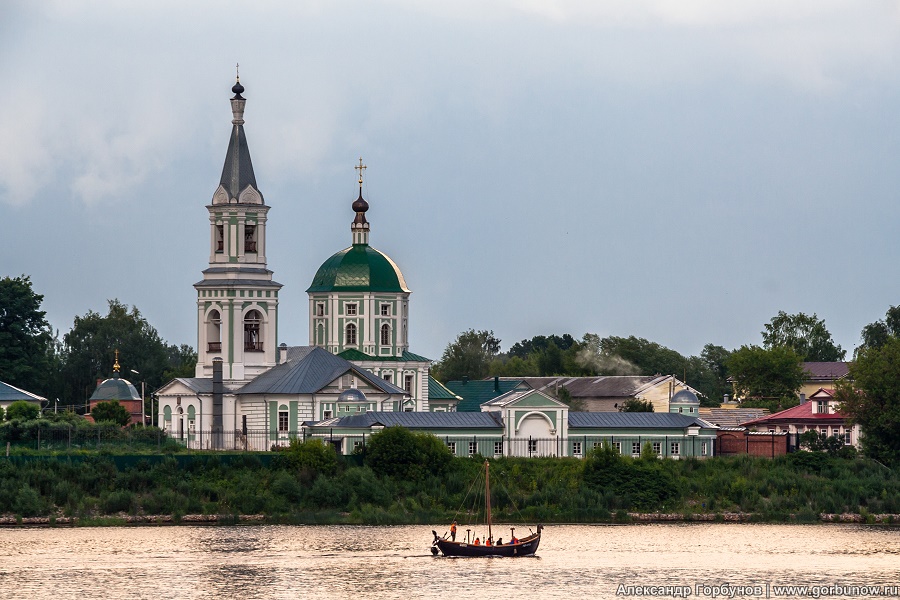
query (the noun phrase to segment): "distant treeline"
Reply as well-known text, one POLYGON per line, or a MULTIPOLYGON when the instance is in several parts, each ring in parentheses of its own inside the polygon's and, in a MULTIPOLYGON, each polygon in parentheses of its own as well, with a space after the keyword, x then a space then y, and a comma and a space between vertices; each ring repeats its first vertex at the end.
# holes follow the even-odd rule
MULTIPOLYGON (((138 455, 125 458, 94 453, 71 456, 14 456, 0 460, 0 514, 25 517, 68 516, 91 522, 120 515, 163 515, 210 514, 225 515, 264 514, 270 522, 388 524, 449 522, 455 517, 462 523, 478 522, 481 509, 467 513, 472 496, 471 485, 482 469, 483 458, 454 458, 423 462, 439 448, 427 440, 416 449, 405 467, 398 468, 390 449, 364 456, 340 457, 319 441, 307 441, 279 453, 247 454, 138 455)), ((872 461, 801 452, 770 459, 748 456, 664 461, 648 455, 638 459, 619 456, 607 448, 595 451, 583 460, 566 458, 491 458, 492 502, 496 522, 599 522, 625 519, 626 512, 657 512, 686 514, 744 512, 766 521, 817 521, 821 513, 900 514, 900 476, 872 461)))

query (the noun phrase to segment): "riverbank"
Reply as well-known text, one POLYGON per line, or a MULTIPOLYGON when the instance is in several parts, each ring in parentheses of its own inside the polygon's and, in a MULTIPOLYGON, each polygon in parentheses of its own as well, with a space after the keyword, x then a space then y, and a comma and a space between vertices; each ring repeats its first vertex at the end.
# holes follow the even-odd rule
MULTIPOLYGON (((470 513, 471 487, 482 467, 483 457, 451 459, 439 473, 419 472, 414 478, 381 474, 367 461, 308 454, 281 453, 231 455, 201 454, 170 456, 32 456, 0 462, 0 525, 105 525, 254 522, 296 524, 386 525, 448 523, 456 517, 476 522, 478 510, 470 513)), ((636 459, 596 451, 586 458, 491 458, 493 512, 496 521, 537 523, 724 522, 811 523, 823 522, 900 523, 900 475, 871 461, 804 452, 771 459, 748 456, 682 460, 636 459)))
MULTIPOLYGON (((61 516, 47 517, 19 517, 11 515, 0 516, 0 526, 8 527, 23 526, 129 526, 152 525, 188 525, 285 524, 286 517, 269 517, 263 514, 245 515, 192 514, 184 515, 121 515, 82 518, 61 516)), ((690 514, 670 513, 626 513, 623 521, 615 519, 599 521, 594 524, 630 524, 711 522, 716 523, 774 523, 778 524, 801 523, 795 515, 789 515, 787 520, 770 522, 763 520, 762 516, 754 513, 725 513, 690 514)), ((900 514, 843 514, 820 514, 818 523, 846 523, 900 525, 900 514)), ((341 522, 349 515, 335 515, 334 524, 352 526, 367 525, 353 522, 341 522)), ((403 523, 399 525, 426 525, 429 523, 403 523)), ((571 525, 571 523, 547 523, 544 525, 571 525)))

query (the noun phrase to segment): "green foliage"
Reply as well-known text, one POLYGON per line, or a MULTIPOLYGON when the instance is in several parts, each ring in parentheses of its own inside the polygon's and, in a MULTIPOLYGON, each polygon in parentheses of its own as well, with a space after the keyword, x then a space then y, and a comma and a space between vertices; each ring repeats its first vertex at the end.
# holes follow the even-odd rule
POLYGON ((23 275, 15 278, 7 277, 0 279, 0 373, 4 382, 24 390, 46 394, 46 381, 53 359, 54 346, 52 333, 46 318, 46 312, 40 309, 44 296, 34 293, 30 277, 23 275))
POLYGON ((836 456, 842 451, 845 446, 843 439, 835 436, 828 436, 813 430, 809 430, 800 435, 799 440, 802 447, 813 452, 825 452, 832 456, 836 456))
POLYGON ((861 333, 863 343, 861 347, 876 348, 884 346, 890 338, 895 338, 900 337, 900 306, 891 306, 887 311, 884 319, 876 321, 865 326, 861 333))
POLYGON ((789 347, 800 356, 802 361, 824 362, 843 361, 846 353, 840 346, 835 344, 830 333, 827 329, 823 320, 818 319, 815 313, 811 316, 802 313, 788 314, 780 310, 764 327, 762 334, 764 347, 770 349, 782 346, 789 347))
POLYGON ((860 424, 863 432, 861 440, 862 448, 866 455, 890 465, 900 465, 900 338, 891 336, 887 338, 881 346, 869 346, 859 349, 855 360, 850 366, 848 381, 839 381, 836 386, 837 399, 840 403, 840 411, 853 422, 860 424))
POLYGON ((190 366, 195 354, 186 346, 175 348, 165 345, 154 327, 149 324, 136 307, 130 307, 116 300, 109 300, 106 316, 92 311, 81 317, 75 317, 71 331, 64 336, 64 355, 62 374, 66 386, 62 393, 64 404, 83 404, 95 388, 97 379, 104 379, 110 376, 115 358, 115 351, 119 349, 119 359, 123 372, 138 371, 149 389, 157 388, 167 381, 166 377, 176 373, 192 373, 190 366))
POLYGON ((797 395, 805 376, 801 357, 791 348, 784 346, 777 346, 770 349, 765 349, 758 346, 744 346, 732 352, 727 361, 727 366, 734 383, 735 394, 742 399, 743 405, 769 408, 773 412, 794 406, 799 402, 797 395))
POLYGON ((289 447, 281 454, 287 466, 293 470, 298 471, 303 481, 312 482, 318 475, 332 476, 337 473, 339 466, 338 457, 334 447, 320 439, 315 438, 304 441, 297 439, 291 440, 289 447))
POLYGON ((621 455, 608 444, 604 444, 601 448, 597 448, 586 457, 584 468, 584 483, 595 489, 613 494, 610 508, 662 509, 677 497, 677 490, 673 476, 664 466, 663 461, 657 460, 655 453, 651 459, 643 459, 635 460, 621 455))
POLYGON ((127 425, 130 419, 130 414, 128 410, 116 400, 99 402, 91 409, 91 417, 98 423, 114 423, 121 426, 127 425))
POLYGON ((378 475, 409 481, 423 481, 428 475, 442 476, 453 457, 446 445, 433 435, 422 433, 414 433, 402 427, 388 427, 370 437, 366 447, 365 463, 378 475))
POLYGON ((449 344, 445 350, 440 361, 432 369, 432 374, 441 381, 458 380, 467 377, 471 379, 481 379, 488 375, 488 371, 493 358, 500 352, 500 341, 494 337, 493 331, 477 331, 470 329, 458 335, 455 341, 449 344))
POLYGON ((40 408, 35 404, 31 402, 22 400, 11 403, 8 407, 6 413, 6 419, 9 421, 15 420, 28 421, 36 419, 40 413, 40 408))
POLYGON ((620 404, 618 408, 619 412, 654 412, 654 407, 652 402, 648 400, 647 401, 634 398, 630 398, 620 404))

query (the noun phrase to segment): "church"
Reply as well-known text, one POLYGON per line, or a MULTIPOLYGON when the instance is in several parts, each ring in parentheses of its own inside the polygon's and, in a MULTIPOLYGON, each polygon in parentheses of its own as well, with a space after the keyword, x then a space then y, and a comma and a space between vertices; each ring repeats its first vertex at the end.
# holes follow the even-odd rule
POLYGON ((358 161, 359 196, 352 202, 351 245, 327 258, 314 275, 308 289, 309 331, 308 346, 290 346, 278 339, 279 297, 282 288, 267 265, 266 250, 269 207, 257 184, 244 128, 245 90, 238 79, 231 92, 232 129, 221 178, 209 205, 209 256, 202 280, 194 284, 196 294, 198 361, 194 378, 177 378, 158 390, 157 424, 189 448, 258 450, 287 445, 291 439, 315 436, 325 439, 344 455, 365 444, 368 437, 385 427, 397 425, 440 437, 454 455, 466 456, 585 456, 587 451, 607 443, 622 453, 638 456, 645 445, 661 457, 712 456, 716 427, 698 418, 699 400, 689 389, 670 397, 664 413, 570 412, 567 405, 522 380, 458 413, 463 398, 429 376, 431 360, 409 351, 410 291, 396 262, 370 245, 369 205, 362 195, 364 164, 358 161))
POLYGON ((279 297, 282 288, 267 265, 266 248, 270 208, 257 184, 244 128, 245 90, 238 77, 231 100, 232 128, 221 178, 209 205, 209 259, 196 288, 198 362, 195 377, 174 379, 158 390, 158 424, 171 434, 199 448, 245 448, 250 431, 265 431, 267 439, 252 444, 263 450, 297 436, 302 424, 370 412, 423 412, 452 410, 455 397, 429 376, 430 360, 409 351, 409 298, 411 293, 398 266, 390 257, 369 245, 370 225, 366 217, 369 206, 362 193, 364 165, 359 159, 359 196, 352 202, 351 245, 328 258, 316 272, 307 290, 309 301, 309 345, 289 346, 278 339, 279 297), (436 404, 430 404, 429 390, 439 392, 436 404))

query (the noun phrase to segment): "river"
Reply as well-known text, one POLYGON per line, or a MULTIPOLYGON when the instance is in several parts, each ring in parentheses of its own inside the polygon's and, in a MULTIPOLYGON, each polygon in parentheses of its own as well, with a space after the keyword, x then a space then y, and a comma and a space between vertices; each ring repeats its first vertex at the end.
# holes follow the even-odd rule
MULTIPOLYGON (((0 598, 76 599, 375 598, 512 598, 518 596, 542 600, 558 598, 675 597, 689 589, 692 598, 733 592, 722 585, 745 586, 733 597, 753 597, 757 590, 776 598, 779 585, 815 585, 802 596, 799 590, 782 597, 861 597, 856 586, 889 586, 885 591, 900 597, 900 528, 842 524, 814 525, 712 524, 548 525, 536 558, 454 559, 430 555, 431 526, 364 527, 346 526, 168 526, 0 529, 0 598)), ((497 526, 495 535, 509 532, 497 526)))

